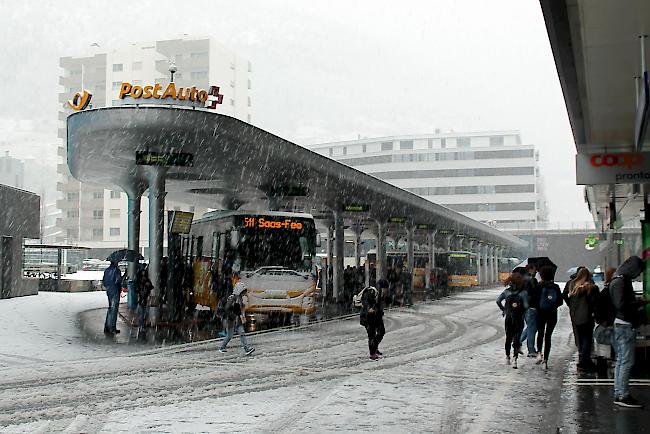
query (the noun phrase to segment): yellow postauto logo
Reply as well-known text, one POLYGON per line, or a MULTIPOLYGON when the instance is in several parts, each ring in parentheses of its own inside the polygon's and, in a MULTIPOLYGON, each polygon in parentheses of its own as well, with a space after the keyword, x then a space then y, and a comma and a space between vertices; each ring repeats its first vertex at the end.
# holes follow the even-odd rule
POLYGON ((84 90, 83 93, 79 92, 75 93, 72 99, 67 101, 67 103, 73 110, 78 111, 86 109, 91 102, 92 96, 88 91, 84 90))
POLYGON ((127 82, 123 82, 120 89, 119 98, 122 99, 129 97, 135 99, 165 99, 170 98, 176 100, 189 100, 195 102, 207 103, 209 95, 215 97, 212 102, 212 105, 221 104, 224 96, 219 94, 219 87, 215 86, 210 86, 209 90, 199 89, 195 86, 185 88, 181 87, 177 88, 175 82, 170 82, 163 90, 163 86, 159 84, 143 86, 133 85, 127 82))

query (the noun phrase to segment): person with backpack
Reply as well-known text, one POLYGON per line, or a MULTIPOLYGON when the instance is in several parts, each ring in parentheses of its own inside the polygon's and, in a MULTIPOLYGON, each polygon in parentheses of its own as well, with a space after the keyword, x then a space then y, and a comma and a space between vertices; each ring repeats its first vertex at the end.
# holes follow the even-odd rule
POLYGON ((541 281, 538 285, 535 302, 538 307, 537 318, 537 347, 539 351, 539 361, 544 369, 548 369, 548 360, 550 352, 552 334, 557 323, 557 310, 563 303, 562 295, 559 286, 553 281, 554 275, 553 267, 545 266, 539 270, 541 281))
POLYGON ((632 280, 638 277, 645 267, 645 262, 637 256, 631 256, 619 266, 609 286, 610 294, 615 311, 615 318, 613 322, 614 330, 612 343, 616 354, 616 361, 614 377, 614 404, 623 407, 640 408, 644 406, 631 396, 629 389, 630 372, 634 364, 635 354, 636 329, 642 324, 645 316, 644 305, 648 302, 636 300, 632 284, 632 280))
POLYGON ((527 294, 525 290, 525 286, 524 277, 518 272, 512 272, 506 281, 507 288, 500 294, 496 301, 505 319, 504 323, 506 336, 505 343, 506 363, 511 364, 510 353, 510 346, 514 352, 512 364, 513 369, 517 369, 517 361, 521 344, 520 337, 524 324, 524 314, 527 307, 527 294))
MULTIPOLYGON (((231 295, 227 298, 224 309, 225 313, 226 335, 218 351, 221 353, 226 353, 226 347, 232 338, 236 329, 239 334, 242 347, 247 356, 254 352, 255 348, 248 346, 245 334, 244 324, 246 323, 245 308, 243 297, 247 293, 247 288, 241 280, 238 280, 234 287, 231 295)), ((235 273, 235 279, 238 279, 238 275, 235 273)))
POLYGON ((594 319, 597 324, 593 334, 595 342, 594 351, 596 358, 596 367, 598 378, 607 378, 607 372, 608 368, 607 363, 608 358, 614 360, 612 346, 613 323, 615 316, 615 309, 612 302, 609 287, 617 268, 609 267, 604 274, 604 285, 597 295, 595 304, 594 319))
POLYGON ((598 290, 592 279, 591 274, 588 269, 582 268, 578 273, 567 295, 567 302, 572 323, 577 334, 579 359, 577 366, 578 372, 593 372, 596 368, 595 364, 591 361, 591 353, 593 340, 594 318, 595 305, 598 290))
POLYGON ((377 349, 383 338, 385 331, 383 316, 382 298, 380 292, 374 287, 370 286, 363 289, 360 294, 361 305, 360 324, 365 327, 368 335, 369 359, 376 360, 384 354, 377 349))

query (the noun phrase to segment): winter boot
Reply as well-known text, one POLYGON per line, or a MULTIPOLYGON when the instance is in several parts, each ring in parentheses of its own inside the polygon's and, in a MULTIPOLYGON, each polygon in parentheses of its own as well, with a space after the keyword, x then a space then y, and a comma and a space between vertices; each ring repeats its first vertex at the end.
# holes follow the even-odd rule
POLYGON ((515 358, 513 359, 512 368, 514 369, 518 369, 517 362, 517 358, 515 358))

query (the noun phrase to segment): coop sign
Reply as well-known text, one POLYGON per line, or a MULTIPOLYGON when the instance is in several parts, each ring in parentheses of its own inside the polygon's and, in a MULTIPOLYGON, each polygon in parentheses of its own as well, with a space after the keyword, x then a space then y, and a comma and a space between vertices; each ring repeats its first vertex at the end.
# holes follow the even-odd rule
POLYGON ((244 228, 267 229, 273 229, 298 230, 302 230, 303 226, 301 222, 290 219, 276 220, 270 219, 263 217, 244 217, 244 228))
POLYGON ((196 86, 188 87, 177 87, 175 82, 171 82, 164 87, 159 83, 152 85, 141 86, 132 84, 128 82, 122 82, 119 94, 119 99, 123 100, 129 98, 136 100, 149 100, 154 99, 159 100, 186 101, 205 104, 208 109, 216 109, 217 104, 222 104, 223 100, 223 95, 219 93, 220 87, 216 86, 210 86, 207 90, 198 88, 196 86))

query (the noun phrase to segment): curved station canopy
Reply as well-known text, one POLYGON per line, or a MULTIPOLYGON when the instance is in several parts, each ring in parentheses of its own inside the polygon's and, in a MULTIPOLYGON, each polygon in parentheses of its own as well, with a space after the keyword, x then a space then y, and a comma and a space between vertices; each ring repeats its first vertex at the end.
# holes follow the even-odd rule
POLYGON ((313 214, 316 219, 331 219, 332 212, 339 212, 347 219, 372 219, 385 222, 400 221, 416 227, 443 230, 491 244, 514 248, 525 246, 525 241, 478 222, 451 210, 323 156, 234 118, 209 111, 182 107, 136 105, 84 110, 68 116, 68 165, 73 176, 82 182, 96 184, 105 188, 121 188, 129 194, 142 194, 147 188, 148 173, 153 168, 164 171, 165 187, 168 197, 189 204, 219 209, 279 209, 304 211, 313 214))

